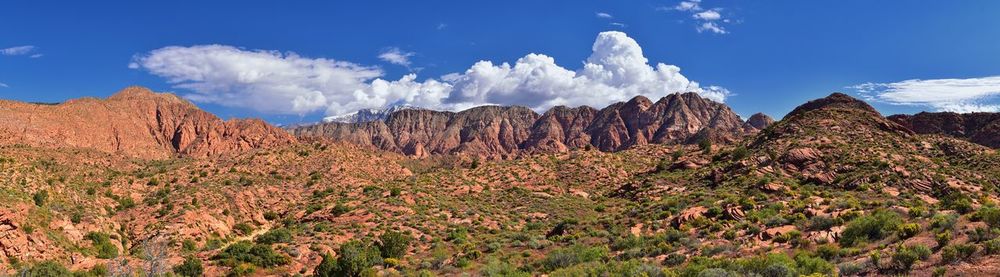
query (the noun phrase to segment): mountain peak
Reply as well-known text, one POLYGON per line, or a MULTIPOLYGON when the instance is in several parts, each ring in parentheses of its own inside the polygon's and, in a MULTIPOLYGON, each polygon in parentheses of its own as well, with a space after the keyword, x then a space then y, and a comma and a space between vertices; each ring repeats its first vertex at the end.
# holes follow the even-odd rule
POLYGON ((791 112, 786 117, 802 114, 810 111, 822 109, 853 109, 873 113, 881 117, 881 114, 879 113, 872 107, 863 101, 839 92, 835 92, 823 98, 813 100, 797 107, 791 112))

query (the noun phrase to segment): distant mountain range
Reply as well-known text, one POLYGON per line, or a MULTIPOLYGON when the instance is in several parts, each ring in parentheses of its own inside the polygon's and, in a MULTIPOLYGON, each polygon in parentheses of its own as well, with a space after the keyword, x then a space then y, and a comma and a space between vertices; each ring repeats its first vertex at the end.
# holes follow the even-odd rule
POLYGON ((387 119, 389 115, 398 111, 414 109, 423 109, 418 107, 407 105, 395 105, 380 109, 362 109, 356 112, 347 114, 326 117, 322 119, 322 122, 355 123, 362 123, 376 121, 383 121, 387 119))
POLYGON ((352 115, 333 119, 321 124, 288 128, 295 136, 320 137, 362 145, 369 145, 384 150, 420 157, 437 154, 464 154, 495 158, 509 157, 524 153, 549 152, 564 152, 571 149, 591 147, 604 151, 617 151, 644 144, 692 144, 704 140, 727 143, 756 132, 774 121, 763 114, 753 115, 751 122, 745 122, 726 105, 702 97, 696 93, 675 93, 662 98, 656 102, 640 95, 626 102, 620 102, 599 110, 585 106, 573 108, 558 106, 541 115, 523 106, 481 106, 458 112, 437 111, 408 107, 398 108, 394 111, 364 110, 352 115))

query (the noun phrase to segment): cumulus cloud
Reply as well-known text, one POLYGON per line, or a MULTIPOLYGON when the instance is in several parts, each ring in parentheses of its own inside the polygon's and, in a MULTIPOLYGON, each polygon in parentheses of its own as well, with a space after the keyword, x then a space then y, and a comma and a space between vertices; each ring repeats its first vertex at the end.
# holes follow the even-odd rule
POLYGON ((36 48, 35 46, 29 45, 23 46, 18 46, 0 49, 0 54, 8 56, 26 55, 33 52, 36 48))
POLYGON ((929 107, 937 111, 968 112, 1000 112, 1000 105, 990 101, 1000 96, 1000 76, 991 76, 989 77, 962 79, 933 79, 927 80, 915 79, 889 83, 866 83, 848 87, 857 90, 865 99, 896 105, 905 105, 929 107))
POLYGON ((387 49, 381 53, 378 57, 380 59, 387 62, 398 65, 409 67, 411 63, 410 58, 416 53, 403 51, 397 47, 393 47, 387 49))
POLYGON ((485 60, 477 62, 463 72, 444 75, 437 79, 418 80, 417 74, 407 74, 397 80, 382 79, 382 70, 341 61, 302 57, 292 53, 258 50, 249 50, 219 45, 207 45, 187 47, 165 47, 134 58, 130 67, 147 70, 180 88, 192 90, 186 97, 194 101, 249 108, 268 113, 301 114, 323 109, 327 115, 347 114, 362 109, 404 104, 442 110, 458 110, 485 104, 520 105, 542 111, 557 105, 600 107, 640 95, 656 99, 675 92, 696 92, 721 103, 730 93, 723 88, 714 86, 704 87, 682 75, 679 67, 662 63, 651 65, 637 42, 620 31, 601 32, 592 46, 592 53, 580 68, 574 70, 558 65, 553 57, 541 54, 529 54, 511 63, 497 63, 485 60))
POLYGON ((610 19, 614 17, 611 14, 603 12, 598 12, 594 15, 596 15, 596 17, 601 18, 610 19))

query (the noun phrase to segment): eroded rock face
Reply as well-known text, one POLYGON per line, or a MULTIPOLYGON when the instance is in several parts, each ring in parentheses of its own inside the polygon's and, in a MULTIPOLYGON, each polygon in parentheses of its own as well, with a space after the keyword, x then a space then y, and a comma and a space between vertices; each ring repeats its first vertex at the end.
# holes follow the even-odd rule
POLYGON ((87 98, 77 99, 54 105, 34 104, 12 101, 0 100, 0 143, 11 144, 24 144, 43 147, 69 147, 92 148, 100 151, 122 153, 133 157, 159 159, 180 155, 196 157, 203 157, 293 143, 296 139, 280 129, 256 119, 237 119, 225 121, 172 94, 155 93, 144 87, 129 87, 106 99, 87 98))
POLYGON ((760 130, 764 129, 769 126, 775 122, 772 118, 765 114, 761 113, 756 113, 751 116, 745 123, 744 129, 755 130, 760 130))
POLYGON ((298 136, 320 136, 414 156, 441 154, 468 154, 486 157, 508 157, 522 153, 553 153, 591 146, 603 151, 620 151, 637 145, 675 143, 695 143, 704 139, 720 142, 732 142, 750 132, 745 123, 728 106, 700 97, 697 93, 670 94, 655 103, 640 95, 627 102, 617 103, 600 110, 585 106, 573 108, 559 106, 539 115, 527 108, 490 106, 478 107, 456 113, 426 110, 405 110, 394 113, 383 123, 376 122, 361 124, 328 123, 294 128, 289 130, 298 136))
POLYGON ((970 113, 962 114, 950 112, 938 112, 934 113, 924 112, 913 115, 894 115, 887 118, 920 134, 942 134, 969 140, 971 142, 994 148, 1000 148, 1000 113, 970 113))

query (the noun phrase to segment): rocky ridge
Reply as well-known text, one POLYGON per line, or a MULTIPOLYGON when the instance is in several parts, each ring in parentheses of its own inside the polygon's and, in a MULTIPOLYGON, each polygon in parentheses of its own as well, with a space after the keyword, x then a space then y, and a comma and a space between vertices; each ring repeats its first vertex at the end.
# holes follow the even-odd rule
POLYGON ((294 143, 296 139, 282 130, 257 119, 237 119, 225 121, 172 94, 164 93, 155 93, 144 87, 128 87, 106 99, 84 98, 71 100, 64 103, 49 105, 0 100, 0 143, 48 147, 90 148, 106 152, 122 153, 132 157, 158 159, 175 156, 206 157, 294 143))
POLYGON ((756 115, 752 124, 744 121, 726 105, 703 98, 696 93, 670 94, 656 102, 640 95, 626 102, 620 102, 599 110, 589 107, 555 107, 540 115, 525 107, 482 106, 455 113, 426 110, 404 110, 393 113, 384 121, 348 124, 333 122, 293 128, 289 131, 299 137, 324 137, 418 157, 440 154, 464 154, 492 158, 504 158, 526 153, 541 153, 564 152, 573 149, 592 147, 604 151, 618 151, 639 145, 654 144, 692 144, 704 139, 727 143, 735 141, 768 125, 772 120, 763 115, 756 115))

